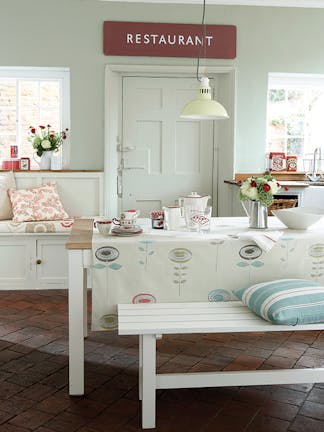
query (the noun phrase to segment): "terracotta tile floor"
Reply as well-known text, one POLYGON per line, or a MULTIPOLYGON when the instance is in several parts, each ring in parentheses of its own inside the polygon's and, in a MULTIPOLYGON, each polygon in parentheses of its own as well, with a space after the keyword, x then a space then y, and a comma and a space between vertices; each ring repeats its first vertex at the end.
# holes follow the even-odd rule
MULTIPOLYGON (((67 291, 28 291, 14 292, 0 291, 0 432, 25 432, 29 431, 48 432, 124 432, 140 430, 140 408, 137 396, 137 337, 118 337, 115 333, 105 332, 91 333, 86 341, 86 361, 85 368, 86 393, 84 397, 68 397, 67 291)), ((324 432, 324 384, 310 385, 300 385, 171 390, 158 391, 157 410, 157 431, 248 432, 324 432)), ((319 332, 264 333, 225 335, 192 335, 164 337, 158 344, 158 365, 160 372, 257 369, 324 366, 324 332, 319 332)))

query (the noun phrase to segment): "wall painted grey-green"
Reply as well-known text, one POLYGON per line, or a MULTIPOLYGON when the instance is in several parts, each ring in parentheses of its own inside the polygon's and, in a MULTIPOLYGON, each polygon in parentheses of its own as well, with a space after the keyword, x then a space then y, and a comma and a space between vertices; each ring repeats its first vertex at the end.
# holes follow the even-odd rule
MULTIPOLYGON (((132 57, 105 57, 102 50, 102 28, 104 20, 115 20, 200 23, 202 9, 200 5, 153 4, 101 2, 97 0, 0 0, 0 66, 60 66, 69 67, 71 72, 71 169, 103 169, 104 153, 104 72, 106 64, 126 63, 137 64, 190 65, 195 64, 195 59, 184 59, 132 57)), ((261 172, 264 168, 266 122, 266 100, 267 78, 269 72, 324 73, 324 9, 281 8, 232 6, 207 6, 206 22, 212 24, 233 24, 237 26, 237 58, 233 60, 208 60, 209 65, 235 65, 237 72, 235 134, 235 166, 237 172, 261 172)))

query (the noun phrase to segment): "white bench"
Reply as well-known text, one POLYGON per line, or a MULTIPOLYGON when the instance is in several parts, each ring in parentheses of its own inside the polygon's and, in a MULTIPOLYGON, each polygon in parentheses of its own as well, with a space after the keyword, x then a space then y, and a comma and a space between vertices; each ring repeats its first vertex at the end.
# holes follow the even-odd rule
POLYGON ((156 336, 166 334, 201 333, 218 333, 284 331, 324 330, 324 323, 292 326, 282 325, 275 325, 263 320, 255 315, 239 301, 232 302, 198 303, 166 303, 144 304, 118 304, 118 331, 120 335, 139 335, 139 397, 142 401, 142 428, 155 428, 156 394, 156 389, 166 389, 204 387, 262 385, 307 383, 324 382, 324 368, 312 368, 302 369, 219 372, 156 374, 156 336))

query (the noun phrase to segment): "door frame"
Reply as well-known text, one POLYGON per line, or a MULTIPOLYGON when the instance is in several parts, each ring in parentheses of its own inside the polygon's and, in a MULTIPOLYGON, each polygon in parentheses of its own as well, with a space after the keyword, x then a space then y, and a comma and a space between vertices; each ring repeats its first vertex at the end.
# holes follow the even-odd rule
MULTIPOLYGON (((117 147, 122 139, 121 133, 122 127, 122 79, 126 76, 151 77, 196 77, 196 66, 177 65, 171 66, 159 65, 116 64, 105 66, 105 111, 104 115, 105 131, 104 169, 105 173, 105 196, 104 211, 106 216, 113 217, 119 213, 119 199, 117 193, 117 179, 118 157, 117 147)), ((228 120, 214 121, 214 157, 215 163, 213 169, 213 194, 212 199, 214 211, 218 216, 230 215, 231 204, 224 181, 234 177, 234 149, 235 139, 234 135, 235 115, 236 69, 232 66, 206 66, 203 71, 210 78, 217 77, 218 83, 217 99, 226 106, 230 118, 228 120), (218 127, 223 121, 223 125, 218 127)))

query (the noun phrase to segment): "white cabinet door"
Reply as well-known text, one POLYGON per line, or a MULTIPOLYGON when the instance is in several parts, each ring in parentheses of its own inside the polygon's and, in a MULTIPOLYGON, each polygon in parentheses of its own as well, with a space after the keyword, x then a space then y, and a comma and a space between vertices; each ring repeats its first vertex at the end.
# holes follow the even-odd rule
POLYGON ((4 290, 7 289, 32 289, 36 287, 34 285, 35 281, 35 267, 33 264, 33 259, 35 256, 35 241, 32 239, 20 238, 17 236, 13 242, 12 238, 9 239, 1 237, 0 242, 0 289, 4 290))
POLYGON ((302 206, 317 207, 323 209, 324 209, 324 186, 309 186, 309 187, 305 189, 303 203, 302 201, 302 206))
POLYGON ((66 238, 56 239, 52 237, 50 238, 37 240, 35 266, 36 264, 36 272, 37 284, 39 288, 67 288, 68 268, 68 256, 67 251, 65 248, 66 238))
POLYGON ((123 193, 121 205, 124 210, 131 208, 141 209, 141 216, 148 216, 150 210, 159 209, 164 205, 174 204, 178 197, 195 191, 203 195, 212 195, 213 165, 214 161, 213 146, 214 134, 212 121, 203 122, 181 119, 180 114, 182 107, 196 96, 198 84, 196 79, 190 78, 162 78, 140 77, 123 77, 123 137, 122 142, 119 174, 122 175, 123 193))

